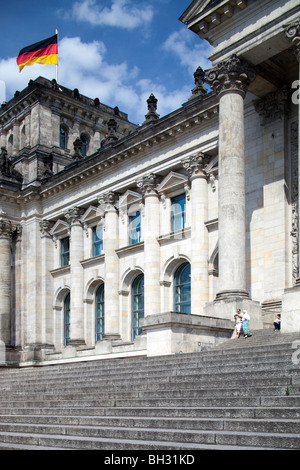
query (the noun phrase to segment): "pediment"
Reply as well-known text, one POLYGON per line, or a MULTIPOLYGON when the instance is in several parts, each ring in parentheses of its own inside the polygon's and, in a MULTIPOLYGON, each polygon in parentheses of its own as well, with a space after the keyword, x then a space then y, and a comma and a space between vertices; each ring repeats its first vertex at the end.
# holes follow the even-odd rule
POLYGON ((219 4, 222 3, 222 0, 194 0, 181 16, 180 19, 184 24, 190 23, 190 21, 194 18, 198 17, 206 10, 219 4))
POLYGON ((141 202, 142 198, 142 195, 139 193, 135 192, 131 190, 128 190, 120 197, 119 202, 119 208, 121 209, 123 208, 124 209, 129 206, 133 204, 141 202))
POLYGON ((157 188, 157 189, 159 193, 168 193, 184 187, 184 186, 188 181, 188 177, 179 173, 171 171, 167 176, 166 176, 157 188))
POLYGON ((90 206, 81 217, 81 222, 85 224, 91 223, 94 221, 99 220, 102 216, 103 218, 104 213, 102 209, 100 207, 90 206))
POLYGON ((69 232, 70 228, 68 223, 66 221, 59 219, 54 225, 50 231, 50 235, 53 236, 58 236, 63 234, 67 232, 69 232))

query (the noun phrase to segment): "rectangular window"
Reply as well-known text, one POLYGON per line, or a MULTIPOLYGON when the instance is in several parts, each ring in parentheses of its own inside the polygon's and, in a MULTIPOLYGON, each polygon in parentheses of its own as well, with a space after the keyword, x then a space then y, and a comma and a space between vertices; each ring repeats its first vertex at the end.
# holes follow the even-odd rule
POLYGON ((69 237, 65 237, 67 238, 61 239, 61 266, 63 267, 69 265, 70 259, 70 241, 69 237))
POLYGON ((137 211, 134 215, 130 215, 129 218, 129 243, 130 245, 138 243, 141 241, 141 215, 140 211, 137 211))
POLYGON ((92 252, 93 256, 97 256, 102 254, 103 250, 103 226, 101 225, 97 225, 97 226, 92 228, 92 244, 93 244, 92 248, 92 252))
POLYGON ((171 231, 174 232, 185 228, 186 210, 186 197, 185 193, 180 195, 172 198, 171 201, 171 231))

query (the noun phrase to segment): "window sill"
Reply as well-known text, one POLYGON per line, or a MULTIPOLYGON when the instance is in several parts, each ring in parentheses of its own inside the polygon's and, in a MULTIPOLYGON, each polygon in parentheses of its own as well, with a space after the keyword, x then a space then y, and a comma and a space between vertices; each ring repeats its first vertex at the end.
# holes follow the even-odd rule
POLYGON ((69 274, 71 269, 70 265, 68 265, 50 271, 50 273, 52 276, 53 277, 57 277, 62 275, 69 274))
POLYGON ((191 234, 191 229, 192 228, 188 227, 177 231, 168 233, 169 234, 162 235, 157 238, 157 240, 160 244, 163 243, 170 241, 176 241, 184 239, 190 238, 191 234))
POLYGON ((95 264, 103 263, 105 260, 105 255, 103 252, 103 254, 95 256, 85 260, 80 261, 80 262, 84 269, 85 268, 92 266, 95 264))
POLYGON ((125 255, 128 253, 134 253, 132 252, 142 251, 144 248, 144 241, 141 242, 126 246, 116 250, 116 253, 119 257, 124 254, 125 255))

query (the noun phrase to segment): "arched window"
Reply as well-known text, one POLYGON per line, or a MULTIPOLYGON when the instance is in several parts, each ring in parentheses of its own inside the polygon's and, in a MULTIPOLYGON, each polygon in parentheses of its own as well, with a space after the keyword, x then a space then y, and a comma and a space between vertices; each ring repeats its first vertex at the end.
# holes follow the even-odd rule
POLYGON ((84 158, 87 155, 88 151, 88 141, 87 137, 83 134, 80 136, 81 144, 81 154, 84 158))
POLYGON ((175 273, 174 280, 174 311, 187 314, 191 314, 191 267, 189 263, 184 263, 179 266, 175 273))
POLYGON ((67 144, 68 136, 67 131, 65 127, 66 126, 61 125, 60 128, 60 147, 65 149, 67 148, 67 144))
POLYGON ((101 284, 98 288, 96 292, 95 299, 95 338, 96 342, 100 341, 103 339, 104 331, 104 284, 101 284))
POLYGON ((132 340, 134 340, 136 336, 140 335, 142 331, 140 327, 140 319, 144 317, 144 275, 140 273, 135 279, 132 284, 132 340))
POLYGON ((70 339, 70 293, 68 293, 64 301, 64 344, 65 346, 69 343, 70 339))

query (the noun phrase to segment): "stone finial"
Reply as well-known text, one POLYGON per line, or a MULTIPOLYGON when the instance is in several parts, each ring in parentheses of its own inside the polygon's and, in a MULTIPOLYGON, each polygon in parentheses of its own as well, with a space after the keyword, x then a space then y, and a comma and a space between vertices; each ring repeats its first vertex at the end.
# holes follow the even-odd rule
POLYGON ((148 112, 145 116, 146 120, 145 119, 145 123, 153 121, 159 119, 159 113, 158 115, 156 111, 157 109, 157 103, 158 101, 156 97, 152 94, 151 94, 147 101, 148 107, 148 112))
POLYGON ((244 97, 247 91, 249 84, 255 79, 256 75, 255 69, 246 61, 233 54, 230 58, 218 64, 213 68, 206 71, 206 83, 219 95, 228 92, 238 92, 244 97))
POLYGON ((78 136, 73 143, 74 150, 73 159, 78 160, 82 159, 83 158, 81 152, 81 147, 82 143, 80 138, 78 136))
POLYGON ((203 96, 207 94, 207 90, 204 85, 205 79, 205 73, 203 69, 199 66, 195 72, 194 74, 195 86, 192 91, 192 98, 200 96, 203 96))
POLYGON ((108 135, 102 142, 102 146, 108 145, 113 143, 118 140, 118 137, 116 135, 118 125, 116 120, 112 118, 107 122, 108 131, 108 135))
POLYGON ((285 31, 286 37, 290 40, 291 40, 293 46, 294 52, 299 62, 300 60, 300 18, 292 24, 285 26, 285 31))

